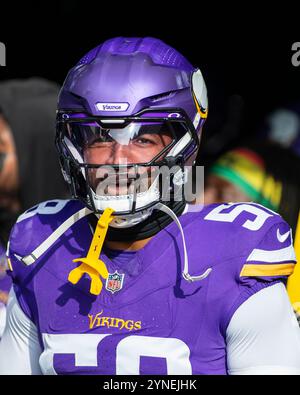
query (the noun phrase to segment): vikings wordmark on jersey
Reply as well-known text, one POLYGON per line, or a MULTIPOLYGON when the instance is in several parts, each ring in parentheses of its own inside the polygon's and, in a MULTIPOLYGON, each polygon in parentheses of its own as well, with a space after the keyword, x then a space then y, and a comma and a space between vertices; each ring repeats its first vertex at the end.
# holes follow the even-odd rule
POLYGON ((84 275, 76 285, 68 282, 68 274, 79 265, 72 260, 87 254, 93 235, 88 215, 81 219, 72 226, 46 251, 33 263, 25 265, 21 259, 30 254, 68 218, 84 206, 77 200, 57 200, 44 203, 29 210, 19 218, 12 231, 8 253, 12 268, 9 273, 13 280, 15 292, 22 310, 37 325, 42 351, 40 365, 44 374, 169 374, 226 374, 226 353, 225 332, 233 314, 249 297, 264 288, 286 279, 293 270, 295 259, 290 229, 280 216, 261 206, 250 203, 212 205, 203 208, 200 212, 186 213, 179 218, 185 237, 191 275, 197 276, 207 272, 201 281, 189 282, 182 278, 184 253, 182 246, 183 241, 177 225, 173 222, 157 234, 143 249, 131 254, 128 260, 109 259, 104 248, 100 256, 111 275, 107 285, 98 296, 90 294, 90 278, 84 275))

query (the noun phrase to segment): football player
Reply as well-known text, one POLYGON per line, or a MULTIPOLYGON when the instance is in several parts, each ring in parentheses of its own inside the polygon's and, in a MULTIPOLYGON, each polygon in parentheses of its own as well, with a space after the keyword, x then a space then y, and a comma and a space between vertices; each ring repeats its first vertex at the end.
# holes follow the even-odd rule
POLYGON ((7 325, 0 346, 0 373, 5 374, 237 374, 300 374, 300 332, 285 289, 286 278, 294 271, 295 259, 290 228, 278 214, 255 203, 224 203, 189 209, 185 190, 192 177, 202 129, 208 110, 206 87, 200 70, 194 67, 178 52, 158 39, 118 37, 104 42, 84 56, 69 73, 59 96, 56 141, 64 176, 71 189, 73 199, 46 201, 28 210, 19 217, 12 231, 7 251, 9 272, 14 284, 8 304, 7 325))

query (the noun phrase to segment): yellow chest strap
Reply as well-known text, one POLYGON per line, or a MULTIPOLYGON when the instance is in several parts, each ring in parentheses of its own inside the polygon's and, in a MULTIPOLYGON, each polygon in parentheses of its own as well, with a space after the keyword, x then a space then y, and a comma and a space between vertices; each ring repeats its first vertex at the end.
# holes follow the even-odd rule
POLYGON ((103 287, 101 277, 107 280, 108 276, 108 271, 104 262, 99 259, 100 255, 110 222, 113 220, 112 214, 114 210, 108 207, 103 213, 99 219, 97 224, 89 250, 87 256, 83 258, 77 258, 72 261, 75 262, 83 262, 78 267, 74 269, 69 273, 68 280, 73 284, 77 284, 84 274, 88 274, 91 279, 90 292, 94 295, 99 295, 103 287))

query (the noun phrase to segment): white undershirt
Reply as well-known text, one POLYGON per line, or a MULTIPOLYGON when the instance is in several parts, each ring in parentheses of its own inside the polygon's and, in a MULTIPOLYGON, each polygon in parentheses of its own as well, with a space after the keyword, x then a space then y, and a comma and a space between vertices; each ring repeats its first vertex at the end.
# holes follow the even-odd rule
MULTIPOLYGON (((230 322, 226 334, 228 374, 300 374, 300 330, 285 288, 283 284, 279 283, 264 289, 253 295, 237 309, 230 322)), ((0 343, 0 374, 42 374, 39 364, 39 360, 42 350, 40 346, 36 327, 23 312, 12 289, 10 293, 7 309, 7 325, 2 339, 0 343)))
POLYGON ((2 303, 0 301, 0 340, 4 331, 6 320, 6 306, 2 303))
POLYGON ((36 326, 32 322, 23 312, 20 307, 12 286, 9 296, 7 307, 6 326, 0 342, 0 374, 19 375, 42 374, 39 365, 39 358, 42 352, 38 337, 36 326))
POLYGON ((240 306, 234 314, 228 326, 226 334, 228 374, 242 374, 300 374, 300 329, 294 312, 290 303, 286 289, 282 283, 278 283, 260 291, 253 295, 244 303, 240 306))

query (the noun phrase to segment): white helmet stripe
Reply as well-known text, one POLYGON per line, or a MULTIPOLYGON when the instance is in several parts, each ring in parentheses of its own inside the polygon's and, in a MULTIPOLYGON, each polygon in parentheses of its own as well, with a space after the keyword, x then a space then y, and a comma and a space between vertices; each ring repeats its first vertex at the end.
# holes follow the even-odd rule
POLYGON ((192 89, 196 99, 198 103, 201 107, 202 109, 207 110, 208 106, 208 102, 207 91, 206 87, 201 71, 198 69, 197 71, 193 73, 192 80, 192 89))

